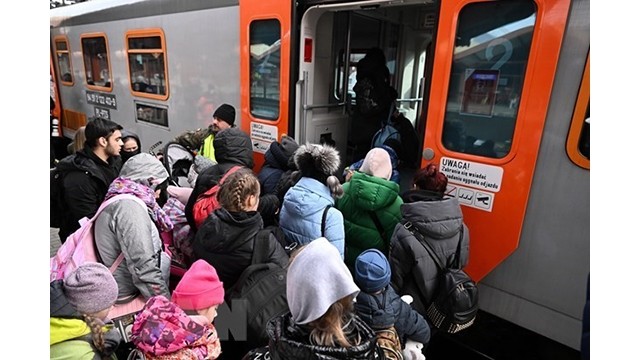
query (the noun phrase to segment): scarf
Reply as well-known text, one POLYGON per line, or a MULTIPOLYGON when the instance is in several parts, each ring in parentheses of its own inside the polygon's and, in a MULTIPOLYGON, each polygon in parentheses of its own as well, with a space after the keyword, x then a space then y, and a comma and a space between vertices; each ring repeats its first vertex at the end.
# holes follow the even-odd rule
POLYGON ((173 224, 170 218, 165 211, 160 208, 156 201, 155 193, 152 189, 148 187, 126 178, 118 177, 110 185, 104 200, 106 200, 118 194, 129 194, 137 197, 145 203, 149 211, 151 218, 161 231, 169 231, 173 229, 173 224))

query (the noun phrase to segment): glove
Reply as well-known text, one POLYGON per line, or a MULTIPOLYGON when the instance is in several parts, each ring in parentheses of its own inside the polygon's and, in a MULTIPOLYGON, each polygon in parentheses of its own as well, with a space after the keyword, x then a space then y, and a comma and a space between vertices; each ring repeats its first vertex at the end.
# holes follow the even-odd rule
POLYGON ((403 355, 405 360, 425 360, 426 358, 422 353, 423 344, 412 340, 407 340, 405 347, 403 350, 403 355))

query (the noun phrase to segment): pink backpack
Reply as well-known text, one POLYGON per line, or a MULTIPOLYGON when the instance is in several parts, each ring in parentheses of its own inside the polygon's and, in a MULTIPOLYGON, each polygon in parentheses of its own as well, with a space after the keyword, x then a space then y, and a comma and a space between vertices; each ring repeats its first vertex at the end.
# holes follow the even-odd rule
MULTIPOLYGON (((81 227, 70 235, 54 256, 50 258, 50 282, 55 280, 64 279, 66 275, 81 265, 88 262, 99 262, 94 237, 93 225, 96 219, 107 206, 117 201, 124 199, 129 199, 134 200, 146 209, 146 204, 134 195, 126 194, 119 194, 107 200, 102 203, 94 216, 90 219, 85 217, 79 221, 81 227)), ((113 273, 125 257, 121 252, 109 270, 113 273)))

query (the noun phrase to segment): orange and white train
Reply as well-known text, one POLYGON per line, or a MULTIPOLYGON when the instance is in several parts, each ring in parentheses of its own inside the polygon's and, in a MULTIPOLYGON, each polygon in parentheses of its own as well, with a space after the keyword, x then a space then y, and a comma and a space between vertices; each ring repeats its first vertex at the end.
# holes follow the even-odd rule
MULTIPOLYGON (((399 92, 398 106, 419 132, 423 165, 435 161, 450 178, 449 193, 459 198, 471 236, 471 255, 466 269, 479 284, 480 309, 576 349, 580 346, 581 323, 589 268, 589 100, 590 0, 297 0, 184 0, 114 0, 82 3, 50 10, 51 61, 62 134, 68 137, 91 116, 104 116, 139 134, 143 147, 169 140, 184 131, 208 126, 213 110, 222 103, 230 103, 238 109, 236 123, 251 136, 258 170, 268 144, 287 133, 300 143, 334 141, 346 164, 350 162, 351 111, 356 64, 370 47, 381 47, 386 56, 392 84, 399 92)), ((411 172, 403 172, 402 184, 409 183, 411 172)))

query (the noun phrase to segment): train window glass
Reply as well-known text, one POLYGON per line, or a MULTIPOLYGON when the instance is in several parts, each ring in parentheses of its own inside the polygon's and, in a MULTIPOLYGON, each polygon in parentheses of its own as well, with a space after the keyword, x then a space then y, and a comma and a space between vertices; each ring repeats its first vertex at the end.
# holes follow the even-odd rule
POLYGON ((515 0, 507 2, 487 2, 467 4, 459 13, 446 110, 442 135, 442 143, 448 150, 494 158, 503 158, 510 152, 531 44, 536 16, 536 6, 533 0, 515 0))
POLYGON ((136 119, 139 121, 145 122, 162 126, 168 127, 168 117, 167 108, 162 106, 146 104, 134 101, 136 110, 136 119))
POLYGON ((588 54, 580 87, 576 101, 570 126, 566 144, 566 148, 567 154, 573 163, 585 169, 590 169, 590 57, 588 54))
MULTIPOLYGON (((355 103, 355 92, 353 91, 356 81, 356 68, 357 62, 365 56, 367 49, 379 46, 383 26, 380 20, 356 14, 351 14, 351 25, 349 29, 347 27, 349 23, 348 14, 344 12, 336 14, 334 29, 334 48, 339 49, 336 53, 334 75, 334 93, 335 99, 342 100, 344 77, 344 64, 346 41, 347 34, 351 35, 350 48, 350 55, 348 71, 348 80, 347 87, 353 103, 355 103)), ((394 72, 395 62, 395 53, 391 59, 390 56, 391 52, 386 52, 387 58, 387 67, 394 72)), ((390 30, 390 35, 393 35, 393 31, 399 31, 397 25, 396 28, 390 30)))
POLYGON ((167 72, 165 58, 165 54, 164 37, 162 31, 158 29, 151 30, 137 30, 128 32, 126 36, 127 42, 128 65, 130 84, 131 90, 135 96, 145 97, 163 100, 168 99, 167 72))
POLYGON ((581 154, 588 159, 590 159, 590 113, 589 106, 588 104, 585 117, 581 131, 580 137, 578 145, 578 148, 581 154))
POLYGON ((112 88, 112 81, 110 73, 110 69, 107 41, 105 35, 83 35, 81 38, 83 57, 85 69, 86 83, 89 88, 94 88, 98 90, 105 90, 110 91, 112 88))
POLYGON ((258 118, 270 120, 275 120, 279 118, 280 90, 280 75, 281 61, 280 63, 281 51, 280 47, 281 41, 280 22, 274 19, 253 21, 250 25, 250 82, 250 110, 252 115, 258 118))
MULTIPOLYGON (((358 61, 365 57, 366 53, 366 49, 352 49, 350 54, 348 82, 347 87, 352 104, 355 104, 355 92, 353 91, 356 81, 356 68, 358 61)), ((344 67, 344 50, 341 50, 338 55, 336 62, 338 65, 336 67, 334 76, 336 85, 335 92, 336 99, 342 99, 342 94, 344 67)))
POLYGON ((73 85, 73 74, 70 55, 67 37, 62 37, 54 39, 55 45, 55 49, 58 69, 58 73, 62 84, 70 86, 73 85))

